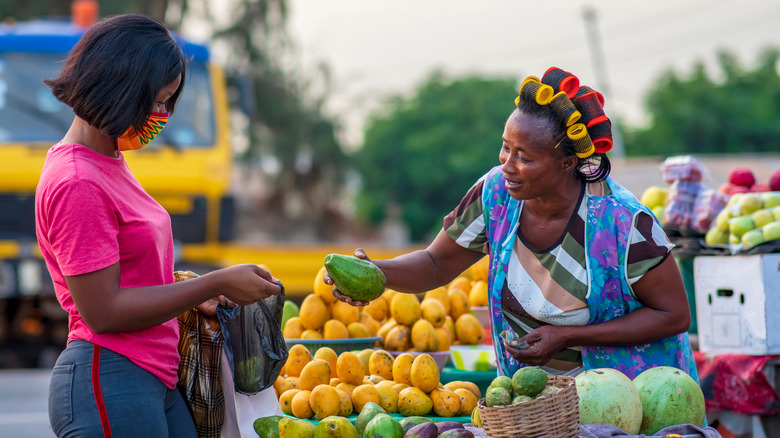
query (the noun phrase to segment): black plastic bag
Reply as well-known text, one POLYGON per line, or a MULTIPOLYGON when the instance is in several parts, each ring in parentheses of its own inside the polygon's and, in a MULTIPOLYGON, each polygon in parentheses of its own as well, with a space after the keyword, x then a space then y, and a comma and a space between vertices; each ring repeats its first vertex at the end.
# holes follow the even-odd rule
POLYGON ((273 385, 288 357, 288 351, 281 327, 282 313, 285 300, 284 289, 280 281, 276 283, 282 288, 281 293, 245 306, 230 307, 218 306, 217 312, 224 341, 224 350, 230 365, 236 391, 246 395, 253 395, 273 385))

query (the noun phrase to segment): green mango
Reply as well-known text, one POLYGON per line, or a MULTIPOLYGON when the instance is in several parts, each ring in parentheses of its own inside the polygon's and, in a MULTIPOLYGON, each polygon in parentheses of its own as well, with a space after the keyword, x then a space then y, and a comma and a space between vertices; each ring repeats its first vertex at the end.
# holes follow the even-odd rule
POLYGON ((365 438, 404 438, 404 431, 397 420, 386 414, 381 414, 381 413, 374 416, 374 418, 366 425, 365 432, 365 438))
POLYGON ((316 427, 314 438, 357 438, 358 434, 357 430, 347 418, 338 416, 329 416, 320 421, 316 427))
POLYGON ((274 416, 263 417, 256 419, 253 424, 254 429, 260 438, 279 438, 279 421, 284 417, 280 415, 272 415, 274 416))
POLYGON ((355 300, 362 301, 370 301, 376 299, 384 292, 386 285, 386 278, 382 271, 375 265, 368 261, 352 256, 347 256, 336 254, 329 254, 324 261, 324 265, 328 273, 334 284, 341 293, 355 300))
POLYGON ((420 416, 411 416, 409 417, 405 417, 399 422, 403 429, 405 433, 409 431, 413 427, 420 424, 427 422, 433 423, 434 421, 433 419, 420 416))
POLYGON ((294 302, 287 299, 284 304, 283 309, 281 327, 283 330, 287 320, 293 317, 299 316, 299 309, 298 305, 294 302))
POLYGON ((287 417, 282 417, 279 421, 279 438, 314 438, 314 434, 316 429, 315 425, 308 421, 287 417))
POLYGON ((366 427, 369 422, 378 414, 385 414, 387 413, 382 407, 377 404, 372 402, 369 402, 364 405, 357 418, 355 422, 355 426, 358 432, 359 436, 363 436, 366 427))

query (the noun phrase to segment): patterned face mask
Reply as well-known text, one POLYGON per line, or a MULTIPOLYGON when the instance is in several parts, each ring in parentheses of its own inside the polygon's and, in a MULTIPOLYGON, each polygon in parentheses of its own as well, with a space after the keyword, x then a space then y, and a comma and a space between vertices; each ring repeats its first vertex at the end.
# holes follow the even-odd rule
POLYGON ((116 139, 117 143, 117 149, 121 151, 130 150, 139 150, 153 140, 166 124, 168 120, 169 112, 160 113, 156 112, 152 112, 143 127, 140 133, 137 133, 132 126, 121 136, 116 139))

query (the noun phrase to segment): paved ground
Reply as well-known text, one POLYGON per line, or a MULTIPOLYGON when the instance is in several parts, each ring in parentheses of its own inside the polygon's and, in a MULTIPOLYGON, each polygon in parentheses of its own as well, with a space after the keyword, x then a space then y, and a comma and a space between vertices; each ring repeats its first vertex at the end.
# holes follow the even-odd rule
POLYGON ((50 369, 22 369, 18 370, 0 370, 0 437, 18 437, 31 438, 50 437, 54 436, 49 426, 47 407, 47 401, 48 385, 51 373, 50 369))

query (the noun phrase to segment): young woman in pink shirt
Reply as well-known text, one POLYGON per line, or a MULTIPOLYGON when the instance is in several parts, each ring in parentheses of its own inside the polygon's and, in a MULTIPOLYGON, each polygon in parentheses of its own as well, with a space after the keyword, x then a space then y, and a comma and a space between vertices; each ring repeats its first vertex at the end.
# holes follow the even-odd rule
POLYGON ((174 252, 170 216, 140 185, 125 163, 122 151, 143 147, 162 129, 184 87, 187 62, 171 33, 159 22, 141 15, 120 15, 102 21, 91 27, 70 53, 58 77, 45 81, 56 98, 73 109, 76 118, 62 140, 49 150, 36 193, 36 226, 39 244, 54 283, 57 298, 69 315, 69 343, 54 366, 49 395, 49 412, 52 429, 57 436, 97 436, 196 437, 192 416, 176 387, 179 359, 177 345, 179 338, 176 316, 193 307, 213 314, 218 303, 244 305, 281 292, 275 278, 256 265, 240 265, 215 271, 186 282, 174 283, 174 252))

